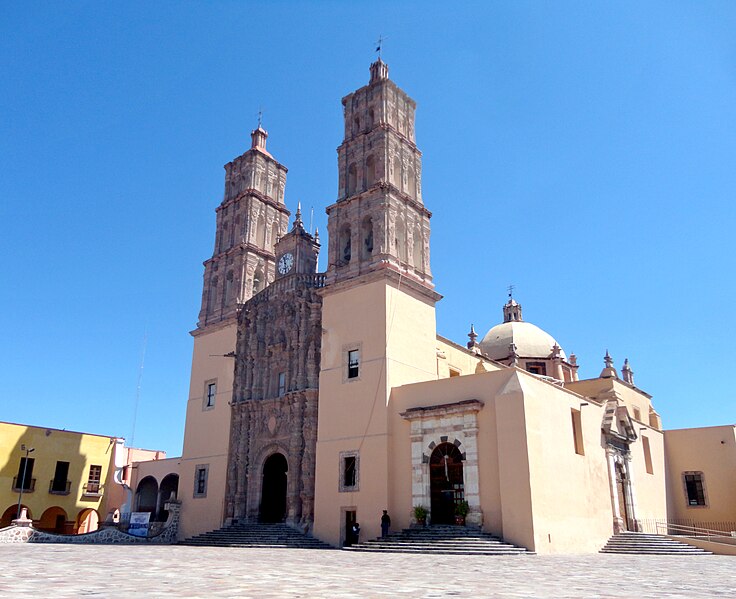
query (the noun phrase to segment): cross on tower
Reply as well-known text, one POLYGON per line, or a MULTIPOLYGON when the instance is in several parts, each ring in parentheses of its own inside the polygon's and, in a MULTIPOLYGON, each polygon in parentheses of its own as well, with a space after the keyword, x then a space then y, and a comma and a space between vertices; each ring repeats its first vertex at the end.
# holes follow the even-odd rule
POLYGON ((508 296, 511 300, 513 297, 513 291, 515 287, 516 286, 512 284, 508 286, 508 296))
POLYGON ((258 114, 258 128, 261 128, 262 126, 262 119, 263 113, 262 109, 259 109, 258 114))
POLYGON ((385 37, 381 36, 383 35, 379 35, 379 37, 376 43, 377 45, 376 50, 375 50, 378 54, 378 58, 381 59, 382 45, 385 40, 389 38, 385 37))

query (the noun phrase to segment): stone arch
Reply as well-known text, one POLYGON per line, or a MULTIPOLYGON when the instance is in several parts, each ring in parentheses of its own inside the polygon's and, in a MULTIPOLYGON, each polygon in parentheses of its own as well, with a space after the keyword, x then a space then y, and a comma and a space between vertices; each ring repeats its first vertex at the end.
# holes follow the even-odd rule
POLYGON ((219 281, 217 275, 211 279, 208 292, 207 310, 210 314, 214 313, 217 308, 218 292, 218 285, 219 281))
POLYGON ((464 499, 464 457, 457 445, 449 442, 444 442, 435 446, 429 458, 430 492, 430 511, 433 524, 453 524, 456 506, 464 499))
MULTIPOLYGON (((276 453, 281 454, 285 458, 290 470, 293 471, 292 465, 289 456, 288 449, 283 443, 276 441, 268 442, 257 451, 255 456, 249 467, 247 479, 247 498, 246 513, 250 520, 257 520, 259 516, 259 511, 262 492, 263 477, 262 476, 265 463, 270 456, 276 453)), ((287 487, 287 514, 290 508, 287 487)))
POLYGON ((224 300, 226 304, 231 303, 234 298, 234 275, 233 271, 229 271, 226 276, 225 279, 224 300))
POLYGON ((401 189, 402 165, 398 153, 393 160, 393 167, 391 175, 391 182, 396 188, 401 189))
MULTIPOLYGON (((13 520, 17 519, 18 513, 18 507, 17 503, 10 506, 4 511, 2 516, 0 519, 0 529, 11 526, 13 520)), ((26 504, 21 504, 21 512, 24 507, 27 511, 27 517, 32 520, 32 514, 30 510, 26 504)))
POLYGON ((136 511, 143 512, 148 512, 155 513, 157 504, 158 492, 158 484, 156 479, 152 476, 145 476, 138 484, 136 488, 135 499, 136 511))
POLYGON ((339 250, 338 261, 344 264, 346 264, 350 262, 352 255, 352 249, 351 230, 350 225, 346 223, 341 227, 338 242, 339 240, 338 252, 339 250))
POLYGON ((367 216, 362 220, 361 231, 361 235, 362 241, 361 248, 363 260, 371 257, 373 253, 374 241, 373 220, 371 216, 367 216))
POLYGON ((352 195, 356 192, 357 188, 357 167, 355 163, 351 163, 348 168, 347 189, 347 195, 352 195))
POLYGON ((253 278, 253 295, 254 295, 261 291, 265 286, 265 276, 262 265, 259 265, 256 269, 253 278))
POLYGON ((41 517, 35 525, 38 530, 59 534, 65 534, 67 531, 67 514, 65 510, 59 506, 53 506, 46 509, 43 513, 41 517))
POLYGON ((407 256, 407 251, 406 228, 403 217, 399 216, 396 220, 395 225, 395 240, 396 255, 401 262, 406 262, 407 256))
POLYGON ((161 481, 159 488, 157 503, 157 512, 154 519, 157 521, 165 522, 168 518, 168 512, 163 505, 171 499, 176 499, 178 493, 179 475, 175 473, 169 473, 161 481))
POLYGON ((407 170, 407 187, 406 192, 412 199, 416 199, 416 174, 414 168, 410 165, 407 170))
POLYGON ((419 270, 423 270, 423 238, 421 226, 417 225, 414 230, 413 237, 413 244, 412 261, 415 268, 419 270))
POLYGON ((266 221, 265 216, 262 212, 258 217, 257 221, 256 238, 256 242, 259 247, 265 249, 266 243, 266 221))
POLYGON ((366 159, 365 166, 365 178, 366 188, 371 187, 375 183, 376 179, 376 163, 375 159, 373 155, 369 155, 366 159))
POLYGON ((99 521, 99 514, 94 508, 85 508, 79 512, 75 520, 74 529, 74 534, 83 534, 92 532, 98 529, 99 521))

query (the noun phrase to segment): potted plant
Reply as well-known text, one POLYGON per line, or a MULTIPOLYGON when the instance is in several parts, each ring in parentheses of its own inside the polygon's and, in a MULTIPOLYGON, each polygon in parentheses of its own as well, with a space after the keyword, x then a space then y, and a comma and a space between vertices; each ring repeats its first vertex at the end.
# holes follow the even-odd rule
POLYGON ((469 511, 469 505, 466 500, 462 500, 456 504, 455 509, 455 521, 456 525, 465 525, 465 520, 467 515, 469 511))
POLYGON ((413 514, 417 524, 421 526, 425 526, 428 513, 429 513, 426 507, 422 505, 415 505, 413 509, 413 514))

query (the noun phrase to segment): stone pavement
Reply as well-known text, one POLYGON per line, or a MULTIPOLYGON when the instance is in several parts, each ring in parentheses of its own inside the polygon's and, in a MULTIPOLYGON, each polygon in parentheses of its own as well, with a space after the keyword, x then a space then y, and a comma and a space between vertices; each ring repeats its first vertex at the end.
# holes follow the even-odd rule
POLYGON ((485 557, 354 553, 334 550, 258 549, 170 546, 99 546, 22 544, 0 546, 0 597, 115 597, 148 596, 269 598, 284 597, 319 598, 371 597, 430 598, 454 597, 543 598, 552 597, 649 598, 736 597, 736 557, 715 556, 636 556, 616 555, 485 557))

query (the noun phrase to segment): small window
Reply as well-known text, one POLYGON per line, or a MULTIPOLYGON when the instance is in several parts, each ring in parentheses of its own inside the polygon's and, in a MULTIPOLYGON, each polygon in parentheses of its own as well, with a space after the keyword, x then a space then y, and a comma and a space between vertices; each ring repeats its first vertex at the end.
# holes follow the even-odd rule
POLYGON ((689 507, 706 506, 706 503, 704 487, 704 478, 702 472, 692 472, 694 473, 683 474, 688 504, 689 507))
POLYGON ((194 497, 206 497, 208 472, 208 465, 198 465, 195 467, 194 488, 194 497))
POLYGON ((641 422, 641 412, 639 408, 635 406, 633 408, 634 419, 640 422, 641 422))
POLYGON ((34 458, 22 457, 21 456, 17 475, 14 481, 13 490, 33 491, 35 487, 35 479, 33 479, 33 471, 35 460, 34 458))
POLYGON ((353 379, 358 378, 359 374, 360 358, 360 349, 348 350, 348 364, 347 379, 353 379))
POLYGON ((646 472, 649 474, 653 474, 653 467, 649 440, 646 436, 642 436, 642 443, 643 447, 645 464, 646 472))
POLYGON ((358 491, 359 486, 359 456, 357 452, 354 451, 350 452, 344 452, 340 454, 340 470, 339 491, 344 492, 358 491))
POLYGON ((585 455, 583 441, 582 431, 581 412, 575 409, 571 409, 572 425, 573 436, 575 453, 579 455, 585 455))
POLYGON ((543 362, 527 362, 526 369, 529 373, 542 376, 546 376, 546 364, 543 362))
POLYGON ((101 493, 101 479, 102 465, 91 465, 89 470, 87 483, 84 488, 85 494, 92 495, 96 495, 101 493))
POLYGON ((205 383, 205 392, 203 406, 205 410, 214 408, 215 404, 216 397, 217 391, 217 384, 216 380, 211 380, 206 382, 205 383))
POLYGON ((286 385, 285 372, 280 372, 278 375, 278 396, 282 396, 285 394, 286 390, 286 385))
POLYGON ((461 374, 460 370, 450 367, 449 368, 449 376, 452 377, 459 377, 461 374))

